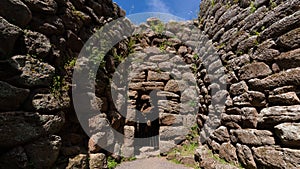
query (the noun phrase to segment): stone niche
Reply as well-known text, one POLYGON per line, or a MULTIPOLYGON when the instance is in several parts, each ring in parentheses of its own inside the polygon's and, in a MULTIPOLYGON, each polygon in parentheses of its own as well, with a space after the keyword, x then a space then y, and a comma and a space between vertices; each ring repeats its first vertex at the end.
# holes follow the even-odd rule
MULTIPOLYGON (((161 54, 154 54, 148 51, 158 50, 156 48, 149 48, 142 52, 138 52, 131 58, 143 58, 142 62, 129 61, 131 64, 128 75, 122 70, 118 70, 123 78, 127 76, 128 78, 126 89, 115 87, 118 90, 112 93, 122 93, 116 97, 116 107, 123 116, 126 117, 124 129, 124 142, 121 149, 122 155, 126 157, 136 156, 143 157, 156 156, 167 152, 178 144, 184 141, 192 126, 196 125, 196 116, 198 109, 198 88, 193 74, 191 69, 191 64, 186 64, 179 55, 161 54), (177 59, 177 63, 173 61, 177 59)), ((123 82, 119 82, 120 86, 124 86, 123 82)))

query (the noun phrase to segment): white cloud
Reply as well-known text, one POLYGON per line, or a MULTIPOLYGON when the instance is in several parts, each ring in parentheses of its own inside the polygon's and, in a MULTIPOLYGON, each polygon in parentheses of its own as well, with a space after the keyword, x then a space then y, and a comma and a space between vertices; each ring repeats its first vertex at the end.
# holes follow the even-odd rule
POLYGON ((170 8, 161 0, 149 0, 148 3, 148 5, 151 11, 154 12, 170 13, 171 13, 170 10, 170 8))

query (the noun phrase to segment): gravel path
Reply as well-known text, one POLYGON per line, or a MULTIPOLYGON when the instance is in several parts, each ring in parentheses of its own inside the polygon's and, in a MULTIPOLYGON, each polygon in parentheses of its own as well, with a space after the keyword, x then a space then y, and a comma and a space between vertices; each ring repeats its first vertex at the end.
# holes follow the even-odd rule
POLYGON ((124 162, 119 165, 116 169, 193 169, 184 166, 180 164, 176 164, 169 161, 164 158, 150 158, 146 159, 141 159, 129 162, 124 162))

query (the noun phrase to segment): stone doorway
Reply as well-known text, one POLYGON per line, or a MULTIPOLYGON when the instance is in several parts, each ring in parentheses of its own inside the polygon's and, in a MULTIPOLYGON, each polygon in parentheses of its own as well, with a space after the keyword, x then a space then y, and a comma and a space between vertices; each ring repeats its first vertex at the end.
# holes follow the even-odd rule
MULTIPOLYGON (((185 71, 188 73, 181 73, 186 70, 190 70, 190 65, 185 65, 179 64, 175 65, 166 61, 164 65, 169 65, 175 68, 165 70, 161 68, 159 63, 145 62, 141 63, 144 65, 135 65, 139 70, 130 80, 127 90, 127 111, 124 129, 124 137, 123 151, 128 156, 137 156, 144 157, 155 156, 168 151, 184 140, 190 128, 196 124, 197 100, 198 89, 196 83, 193 83, 194 74, 190 71, 185 71), (182 79, 175 76, 179 74, 183 74, 182 79), (176 69, 177 65, 180 69, 176 69)), ((167 54, 163 56, 157 56, 155 55, 149 56, 149 61, 151 58, 176 59, 181 60, 180 56, 171 56, 167 54)))

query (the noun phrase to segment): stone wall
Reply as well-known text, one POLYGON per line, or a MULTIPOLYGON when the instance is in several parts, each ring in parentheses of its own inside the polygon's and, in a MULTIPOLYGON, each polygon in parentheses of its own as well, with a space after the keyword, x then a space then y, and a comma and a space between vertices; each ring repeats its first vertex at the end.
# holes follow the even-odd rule
MULTIPOLYGON (((76 155, 87 151, 87 139, 76 119, 75 114, 72 110, 69 89, 71 68, 85 41, 94 33, 95 29, 114 19, 125 15, 124 11, 110 0, 6 0, 1 0, 0 5, 0 124, 0 168, 50 168, 54 166, 64 168, 69 156, 76 155)), ((87 155, 83 155, 76 157, 83 162, 76 165, 71 159, 69 168, 79 165, 88 166, 87 155)))
MULTIPOLYGON (((133 107, 145 113, 151 109, 149 94, 145 88, 163 90, 161 103, 169 102, 160 108, 158 124, 162 140, 160 144, 162 154, 174 146, 174 137, 185 137, 177 134, 182 124, 195 120, 183 115, 176 114, 177 109, 172 109, 181 103, 177 97, 185 94, 175 91, 170 91, 167 86, 173 82, 172 76, 164 76, 172 71, 179 71, 192 68, 199 90, 198 101, 199 109, 197 118, 198 126, 202 129, 200 141, 205 143, 215 154, 233 164, 240 164, 246 168, 299 168, 300 96, 299 58, 300 2, 296 0, 232 0, 202 0, 199 18, 199 29, 195 30, 193 22, 167 24, 162 27, 175 31, 165 32, 166 36, 162 36, 150 22, 141 26, 145 29, 145 34, 128 39, 116 45, 105 57, 104 67, 97 72, 96 95, 89 95, 90 101, 87 105, 92 107, 97 111, 101 110, 101 114, 91 117, 90 127, 95 127, 94 136, 90 139, 82 129, 74 112, 71 97, 71 77, 76 58, 83 45, 96 29, 113 20, 124 15, 123 11, 109 0, 46 0, 1 0, 0 5, 0 129, 0 168, 88 168, 106 168, 106 155, 119 157, 122 145, 130 149, 133 141, 126 138, 114 146, 114 154, 110 154, 97 145, 97 141, 106 138, 107 143, 115 141, 106 135, 110 132, 100 133, 100 128, 109 124, 115 129, 132 139, 137 127, 134 122, 124 118, 114 105, 110 91, 109 80, 122 60, 130 54, 130 48, 159 60, 161 66, 168 66, 161 60, 167 57, 174 58, 183 58, 189 67, 177 67, 167 72, 145 67, 144 73, 132 82, 141 84, 143 89, 133 87, 128 94, 133 107), (177 56, 160 55, 165 52, 170 53, 177 56), (99 122, 103 122, 103 126, 99 126, 99 122), (132 39, 135 43, 130 45, 132 39)), ((209 168, 217 168, 214 164, 205 162, 201 153, 205 148, 204 144, 199 150, 200 167, 209 168)), ((112 30, 112 34, 119 34, 121 30, 112 30)), ((142 149, 147 153, 154 149, 142 149)), ((179 110, 187 111, 189 107, 185 107, 179 110)), ((134 29, 134 25, 129 24, 130 29, 134 29)))
MULTIPOLYGON (((204 0, 201 4, 201 11, 199 15, 199 25, 204 34, 208 35, 216 48, 226 70, 229 94, 225 102, 226 108, 220 116, 221 124, 209 138, 206 143, 213 152, 230 163, 239 164, 248 169, 259 168, 300 168, 300 148, 299 143, 300 123, 300 90, 299 86, 300 60, 299 38, 300 34, 300 0, 239 0, 235 1, 225 0, 204 0)), ((215 168, 214 164, 202 161, 200 165, 207 168, 215 168)), ((201 162, 201 149, 198 154, 201 162)))

